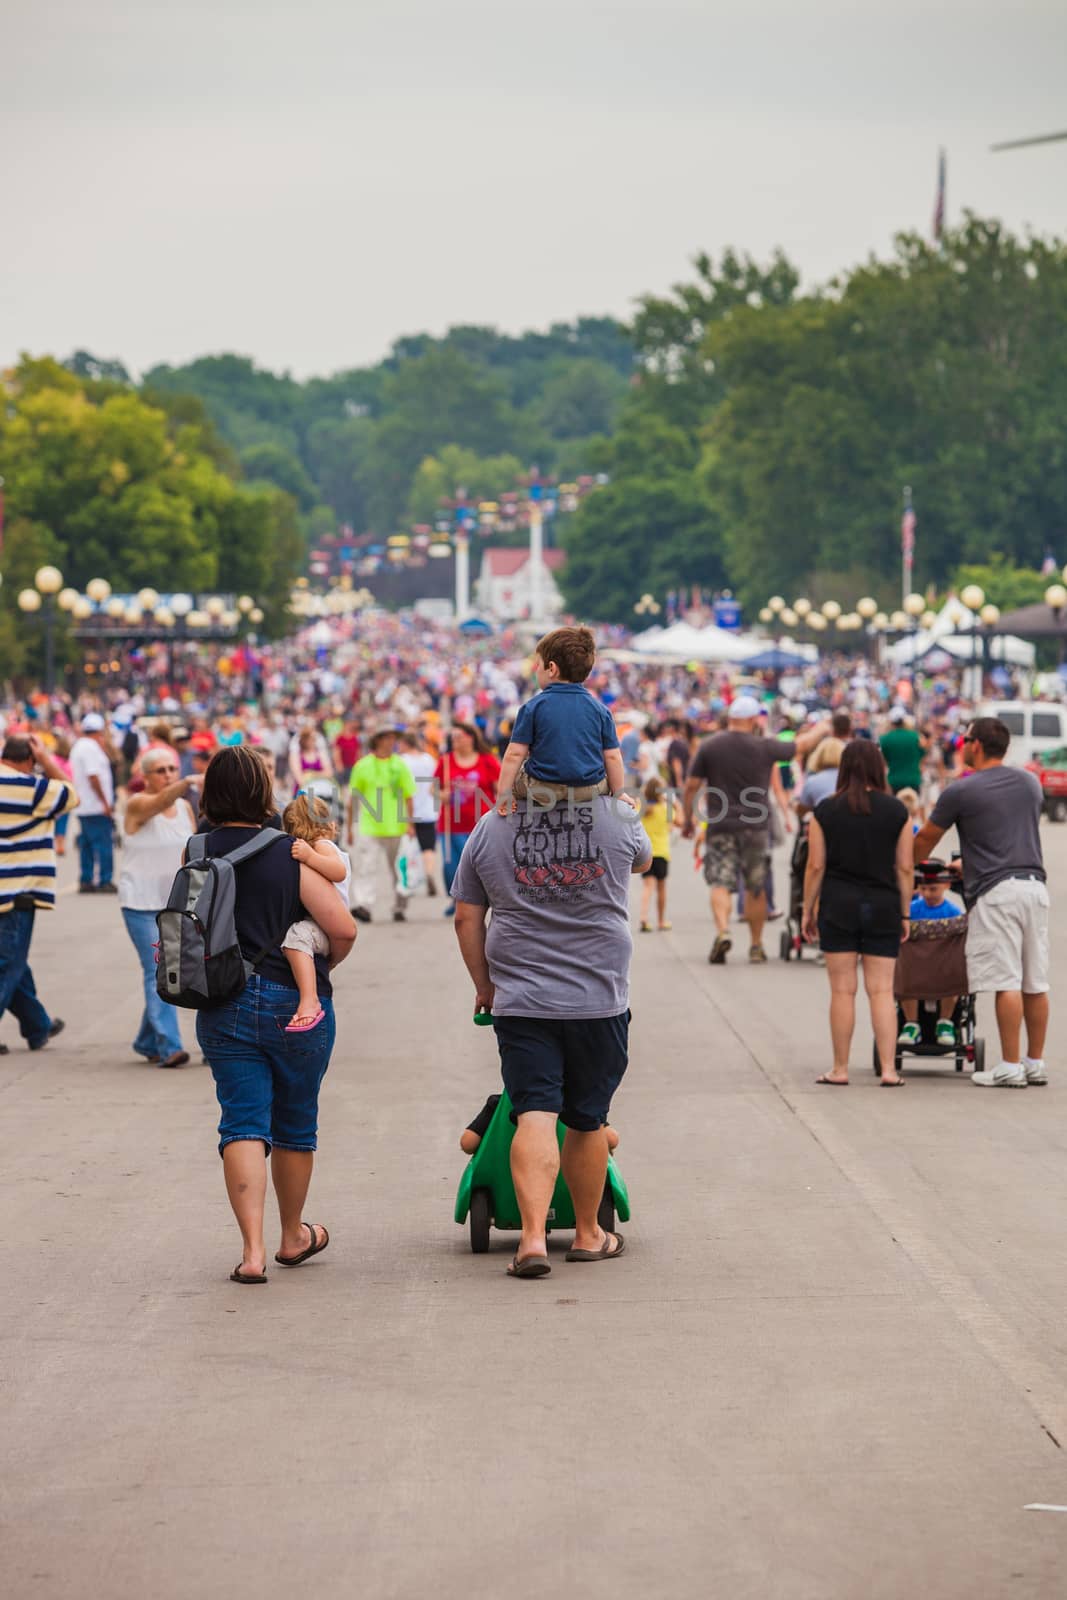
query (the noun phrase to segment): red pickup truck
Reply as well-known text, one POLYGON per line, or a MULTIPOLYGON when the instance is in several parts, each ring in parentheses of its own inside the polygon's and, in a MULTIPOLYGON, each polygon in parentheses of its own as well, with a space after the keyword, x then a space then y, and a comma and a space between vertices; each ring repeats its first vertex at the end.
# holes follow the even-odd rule
POLYGON ((1060 747, 1042 752, 1038 758, 1026 764, 1027 769, 1036 775, 1042 787, 1045 814, 1054 822, 1067 822, 1067 747, 1060 747))

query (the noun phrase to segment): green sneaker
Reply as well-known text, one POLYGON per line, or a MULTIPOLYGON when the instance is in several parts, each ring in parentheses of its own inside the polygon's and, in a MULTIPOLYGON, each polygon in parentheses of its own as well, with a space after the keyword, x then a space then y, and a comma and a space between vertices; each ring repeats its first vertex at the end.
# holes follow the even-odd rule
POLYGON ((941 1046, 955 1046, 957 1042, 957 1035, 955 1025, 948 1019, 938 1021, 936 1028, 936 1043, 941 1046))
POLYGON ((921 1031, 918 1023, 905 1023, 898 1036, 897 1044, 906 1047, 917 1045, 921 1039, 921 1031))

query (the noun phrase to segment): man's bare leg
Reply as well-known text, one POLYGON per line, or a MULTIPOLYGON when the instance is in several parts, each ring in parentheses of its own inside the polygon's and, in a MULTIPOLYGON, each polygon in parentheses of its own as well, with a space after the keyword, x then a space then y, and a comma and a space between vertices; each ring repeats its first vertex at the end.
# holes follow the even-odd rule
POLYGON ((720 886, 716 886, 711 889, 711 908, 716 927, 717 934, 721 936, 726 934, 729 924, 732 901, 732 895, 731 891, 720 886))
POLYGON ((516 1254, 519 1259, 547 1254, 546 1224, 547 1216, 560 1166, 560 1155, 557 1134, 557 1115, 553 1112, 532 1111, 519 1114, 511 1151, 511 1170, 522 1223, 522 1228, 516 1254))
POLYGON ((607 1171, 608 1143, 604 1127, 592 1132, 583 1132, 567 1129, 562 1154, 563 1174, 572 1199, 575 1215, 574 1248, 595 1251, 602 1247, 605 1236, 596 1218, 604 1188, 607 1171))
POLYGON ((1049 997, 1046 993, 1023 994, 1022 1001, 1027 1039, 1027 1054, 1031 1060, 1042 1060, 1043 1056, 1049 1017, 1049 997))
MULTIPOLYGON (((1000 1039, 1002 1061, 1017 1064, 1021 1062, 1021 1035, 1024 1012, 1024 1000, 1020 991, 1000 991, 996 993, 995 1006, 996 1017, 1000 1039)), ((1044 1041, 1042 1032, 1041 1037, 1042 1047, 1044 1041)))
POLYGON ((745 909, 745 920, 749 922, 751 942, 753 946, 761 945, 767 912, 766 891, 761 891, 757 894, 750 892, 746 894, 745 909))

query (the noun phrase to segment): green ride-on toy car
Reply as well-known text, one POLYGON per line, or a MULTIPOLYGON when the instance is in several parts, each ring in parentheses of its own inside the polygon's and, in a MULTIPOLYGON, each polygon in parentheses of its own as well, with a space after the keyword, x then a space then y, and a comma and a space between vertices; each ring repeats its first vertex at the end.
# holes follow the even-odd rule
MULTIPOLYGON (((503 1092, 479 1148, 470 1159, 461 1179, 455 1205, 455 1221, 461 1225, 469 1219, 471 1250, 476 1253, 488 1253, 491 1227, 519 1232, 521 1221, 510 1169, 510 1148, 514 1133, 509 1096, 503 1092)), ((598 1223, 605 1232, 614 1232, 616 1217, 625 1222, 630 1216, 628 1192, 610 1155, 605 1189, 598 1211, 598 1223)), ((548 1230, 574 1230, 574 1206, 561 1173, 557 1180, 548 1214, 548 1230)), ((564 1124, 558 1123, 558 1134, 561 1147, 566 1130, 564 1124)))

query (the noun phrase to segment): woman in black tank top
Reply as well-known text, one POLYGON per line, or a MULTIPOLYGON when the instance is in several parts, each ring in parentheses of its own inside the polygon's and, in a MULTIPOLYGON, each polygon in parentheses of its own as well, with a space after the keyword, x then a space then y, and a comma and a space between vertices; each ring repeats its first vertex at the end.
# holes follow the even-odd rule
POLYGON ((882 1070, 882 1085, 895 1086, 902 1082, 895 1070, 896 1012, 893 994, 894 967, 901 939, 907 937, 913 874, 912 830, 906 807, 888 792, 884 757, 872 740, 854 740, 846 746, 839 769, 837 792, 816 806, 809 831, 809 855, 804 888, 804 933, 812 943, 817 938, 826 961, 831 990, 830 1021, 834 1066, 815 1081, 835 1085, 847 1085, 850 1046, 855 1022, 855 1000, 860 959, 882 1070))
MULTIPOLYGON (((213 1074, 220 1108, 219 1141, 228 1195, 243 1238, 242 1259, 230 1276, 241 1285, 266 1283, 264 1224, 267 1156, 279 1204, 281 1239, 275 1262, 296 1267, 325 1248, 330 1239, 325 1227, 303 1220, 303 1207, 311 1177, 317 1140, 318 1091, 336 1038, 329 970, 351 953, 356 927, 331 882, 292 858, 292 840, 282 835, 256 856, 234 867, 236 898, 234 921, 242 952, 257 965, 241 995, 224 1005, 197 1013, 197 1037, 213 1074), (330 940, 330 956, 315 960, 321 1020, 313 1029, 295 1035, 284 1031, 297 1003, 293 974, 279 947, 292 921, 311 916, 330 940)), ((207 836, 207 855, 227 855, 268 825, 274 811, 273 782, 265 762, 247 746, 229 746, 216 753, 205 773, 202 808, 213 829, 207 836)))

